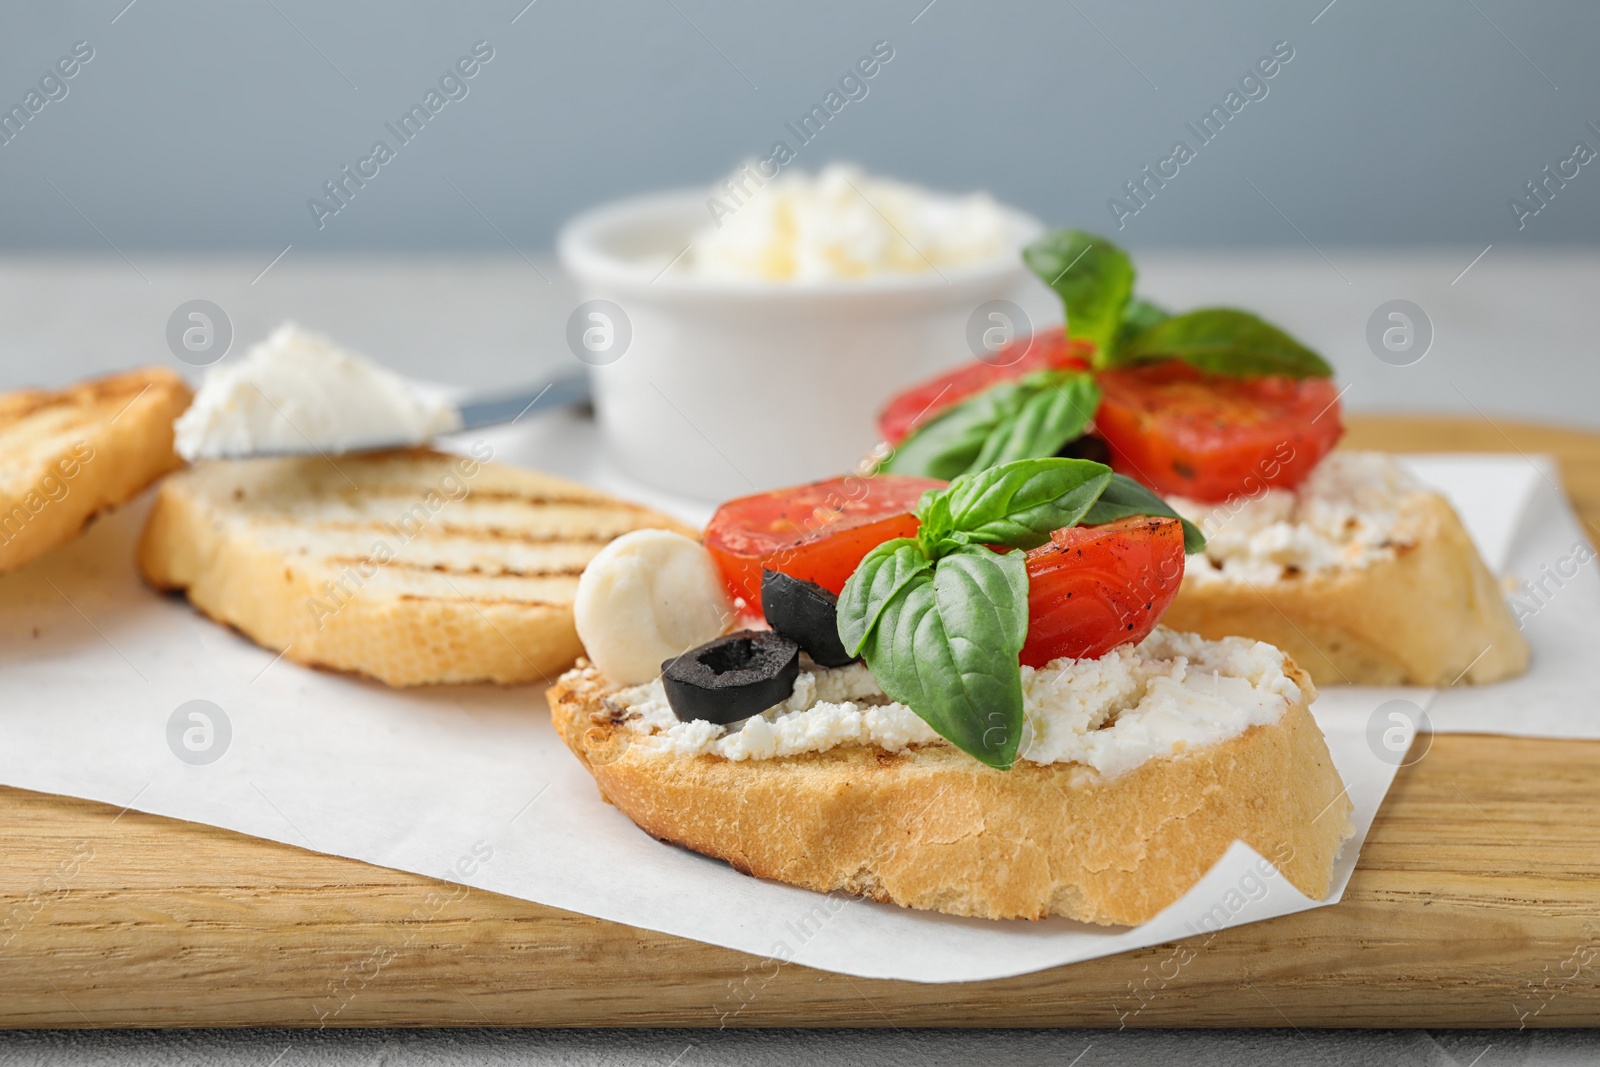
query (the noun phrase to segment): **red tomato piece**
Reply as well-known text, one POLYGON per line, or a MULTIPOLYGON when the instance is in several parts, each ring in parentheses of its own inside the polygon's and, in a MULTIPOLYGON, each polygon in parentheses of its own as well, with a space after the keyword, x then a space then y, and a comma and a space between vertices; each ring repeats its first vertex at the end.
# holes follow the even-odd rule
POLYGON ((1028 634, 1019 658, 1022 664, 1038 668, 1058 658, 1099 658, 1123 643, 1140 641, 1149 634, 1176 595, 1183 576, 1185 558, 1182 524, 1171 518, 1138 516, 1099 526, 1066 528, 1052 532, 1050 543, 1028 552, 1029 598, 1028 634))
POLYGON ((873 476, 850 476, 733 500, 720 506, 707 527, 704 542, 717 562, 731 595, 743 599, 752 610, 759 611, 762 568, 780 571, 839 593, 865 554, 887 540, 915 536, 920 523, 911 513, 924 492, 947 484, 935 479, 885 474, 873 476))
POLYGON ((1083 340, 1068 340, 1060 327, 1011 342, 989 358, 964 365, 895 395, 879 415, 879 431, 890 445, 897 445, 916 428, 950 407, 991 386, 1038 370, 1088 369, 1093 345, 1083 340))
POLYGON ((1111 466, 1156 491, 1208 502, 1224 500, 1233 495, 1255 493, 1268 486, 1292 488, 1302 482, 1343 434, 1338 392, 1331 378, 1237 377, 1208 374, 1176 359, 1100 373, 1098 380, 1105 394, 1095 417, 1096 430, 1111 448, 1111 466))

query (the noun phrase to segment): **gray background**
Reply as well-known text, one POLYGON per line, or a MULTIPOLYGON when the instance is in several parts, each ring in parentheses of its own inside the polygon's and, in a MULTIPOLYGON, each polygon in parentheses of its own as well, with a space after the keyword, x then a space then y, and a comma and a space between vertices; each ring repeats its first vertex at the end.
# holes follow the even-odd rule
MULTIPOLYGON (((0 107, 10 108, 75 41, 90 41, 96 56, 0 153, 0 388, 53 385, 146 362, 197 375, 168 352, 164 326, 176 306, 195 297, 218 301, 234 320, 238 353, 289 317, 413 375, 483 388, 528 384, 575 365, 562 338, 579 295, 549 258, 554 232, 573 212, 620 195, 708 182, 769 147, 877 41, 888 40, 896 55, 797 158, 804 170, 838 158, 948 190, 983 187, 1053 223, 1102 229, 1138 251, 1143 294, 1180 309, 1211 302, 1247 306, 1284 325, 1334 362, 1351 410, 1439 411, 1600 427, 1600 372, 1590 308, 1600 287, 1600 160, 1586 166, 1520 231, 1506 201, 1600 127, 1600 5, 1574 0, 1224 0, 1119 4, 1104 0, 843 0, 735 5, 698 0, 433 0, 73 0, 0 3, 0 107), (322 230, 305 203, 379 137, 479 39, 496 55, 322 230), (1120 232, 1105 204, 1146 164, 1152 165, 1279 40, 1296 55, 1120 232), (1369 316, 1394 298, 1419 303, 1436 331, 1429 356, 1411 368, 1382 364, 1365 339, 1369 316)), ((1031 309, 1057 314, 1047 293, 1031 309)))
POLYGON ((700 0, 536 0, 434 0, 141 0, 7 1, 0 17, 0 99, 8 108, 77 39, 92 43, 96 57, 0 156, 0 249, 246 250, 270 256, 292 242, 298 255, 365 249, 543 249, 570 213, 619 194, 707 182, 769 145, 878 39, 894 46, 895 58, 798 158, 806 170, 834 157, 955 191, 982 187, 1053 222, 1111 228, 1107 199, 1169 148, 1275 41, 1289 40, 1296 56, 1120 235, 1133 247, 1284 245, 1350 245, 1529 246, 1600 239, 1600 164, 1588 167, 1520 232, 1506 202, 1545 166, 1566 158, 1590 119, 1600 123, 1600 6, 1585 0, 1318 0, 1197 2, 840 0, 736 5, 700 0), (305 202, 346 163, 353 164, 474 40, 489 40, 496 57, 352 202, 318 231, 305 202))

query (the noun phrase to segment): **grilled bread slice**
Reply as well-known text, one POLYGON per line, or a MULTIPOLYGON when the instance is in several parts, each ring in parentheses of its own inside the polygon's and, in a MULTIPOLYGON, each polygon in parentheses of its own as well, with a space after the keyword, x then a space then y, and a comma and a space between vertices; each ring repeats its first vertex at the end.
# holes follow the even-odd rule
POLYGON ((188 405, 193 395, 180 377, 163 368, 148 368, 76 384, 61 390, 27 390, 0 395, 0 561, 0 572, 17 568, 75 537, 97 513, 126 501, 182 462, 173 450, 173 421, 188 405))
POLYGON ((1165 624, 1210 638, 1241 634, 1277 646, 1296 659, 1318 684, 1450 686, 1457 683, 1486 684, 1518 676, 1527 671, 1532 655, 1500 588, 1451 505, 1437 492, 1422 492, 1407 500, 1387 556, 1361 566, 1341 565, 1301 574, 1288 570, 1274 580, 1246 581, 1221 578, 1202 560, 1191 559, 1178 595, 1164 618, 1165 624))
POLYGON ((138 547, 138 565, 148 581, 160 589, 184 590, 196 608, 298 663, 361 673, 393 686, 488 681, 509 684, 549 680, 581 653, 571 608, 579 575, 590 558, 615 536, 645 526, 691 531, 673 519, 556 478, 487 462, 491 450, 481 444, 473 457, 413 449, 345 456, 208 462, 184 471, 163 483, 138 547))
POLYGON ((1304 693, 1277 721, 1253 727, 1230 740, 1153 759, 1113 778, 1076 763, 1035 764, 1022 759, 1008 772, 991 769, 943 741, 895 752, 860 744, 770 759, 734 761, 715 755, 683 756, 641 743, 625 724, 626 712, 606 698, 617 689, 583 661, 546 692, 556 731, 594 776, 602 796, 652 836, 724 861, 745 873, 824 892, 841 891, 913 908, 994 919, 1062 916, 1102 925, 1143 923, 1185 894, 1237 839, 1250 844, 1308 897, 1322 900, 1330 889, 1334 860, 1349 833, 1351 804, 1307 704, 1316 691, 1291 662, 1284 671, 1304 693))

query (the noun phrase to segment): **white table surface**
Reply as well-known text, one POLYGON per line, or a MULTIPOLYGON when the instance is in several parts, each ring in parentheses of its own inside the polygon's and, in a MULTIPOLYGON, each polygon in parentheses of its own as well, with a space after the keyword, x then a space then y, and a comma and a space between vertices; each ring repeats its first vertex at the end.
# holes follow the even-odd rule
MULTIPOLYGON (((304 257, 296 248, 262 275, 271 254, 203 259, 134 254, 131 263, 118 257, 0 256, 0 389, 30 384, 59 385, 84 376, 152 362, 188 371, 166 348, 165 321, 179 304, 198 297, 224 307, 234 324, 236 353, 287 317, 323 332, 408 374, 480 388, 529 382, 578 364, 565 347, 563 328, 579 296, 548 257, 453 257, 442 255, 330 260, 304 257)), ((1600 365, 1594 307, 1600 296, 1600 249, 1531 254, 1493 248, 1461 275, 1482 249, 1366 252, 1324 248, 1328 261, 1315 251, 1141 254, 1140 292, 1176 310, 1216 303, 1248 307, 1291 331, 1335 363, 1350 409, 1474 412, 1600 428, 1600 365), (1414 366, 1394 367, 1378 361, 1366 344, 1366 322, 1379 303, 1407 298, 1424 309, 1436 327, 1432 350, 1414 366)), ((1060 313, 1041 286, 1023 301, 1038 320, 1060 313)))

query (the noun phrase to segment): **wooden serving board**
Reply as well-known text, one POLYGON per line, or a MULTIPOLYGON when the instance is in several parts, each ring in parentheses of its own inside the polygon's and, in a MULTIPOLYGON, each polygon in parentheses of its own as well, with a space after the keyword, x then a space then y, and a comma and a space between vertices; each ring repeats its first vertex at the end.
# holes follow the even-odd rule
MULTIPOLYGON (((1018 1026, 1564 1026, 1600 1024, 1600 743, 1447 735, 1398 777, 1377 818, 1342 903, 1169 945, 999 981, 944 986, 856 979, 807 969, 200 825, 49 795, 0 788, 0 1027, 285 1025, 1018 1026)), ((1350 445, 1401 451, 1518 451, 1559 456, 1571 497, 1592 531, 1600 528, 1600 435, 1477 419, 1369 418, 1352 419, 1350 445)))

